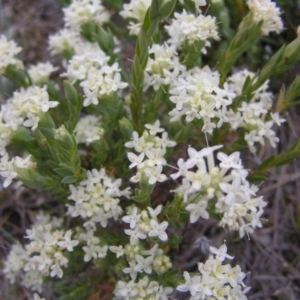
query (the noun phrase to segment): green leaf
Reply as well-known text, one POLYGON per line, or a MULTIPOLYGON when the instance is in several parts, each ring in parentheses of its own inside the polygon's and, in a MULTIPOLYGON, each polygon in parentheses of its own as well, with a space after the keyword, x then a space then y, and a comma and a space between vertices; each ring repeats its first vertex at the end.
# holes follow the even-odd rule
POLYGON ((46 129, 50 129, 51 130, 55 128, 55 124, 49 112, 45 112, 41 114, 40 119, 38 126, 38 129, 42 128, 46 129))
POLYGON ((300 96, 300 77, 298 74, 292 83, 289 87, 287 91, 283 101, 282 106, 278 108, 276 106, 276 111, 280 112, 283 109, 287 109, 294 104, 292 102, 300 96))
POLYGON ((146 38, 146 34, 143 28, 141 28, 138 38, 136 48, 136 53, 138 57, 141 68, 142 69, 144 70, 147 64, 148 56, 148 43, 146 38))
POLYGON ((266 160, 248 177, 251 182, 259 182, 267 180, 269 176, 267 172, 267 170, 275 167, 279 167, 284 165, 290 162, 300 156, 300 140, 299 140, 293 144, 288 150, 287 152, 284 152, 276 156, 272 156, 266 160))
POLYGON ((97 41, 101 49, 107 54, 111 54, 114 50, 115 46, 113 37, 112 33, 108 30, 109 31, 105 31, 102 27, 100 27, 97 37, 97 41))
POLYGON ((64 91, 66 99, 66 100, 74 106, 76 107, 78 103, 78 95, 77 91, 74 86, 67 81, 64 81, 64 91))
POLYGON ((10 80, 16 84, 21 86, 25 88, 29 87, 32 84, 31 79, 26 69, 19 69, 14 65, 8 65, 5 70, 3 75, 10 79, 10 80))
POLYGON ((73 176, 74 173, 71 171, 67 169, 63 168, 54 168, 53 171, 63 177, 69 177, 73 176))
POLYGON ((23 127, 19 126, 16 131, 13 131, 12 134, 12 140, 19 141, 30 142, 36 140, 30 135, 30 131, 27 129, 23 127))
POLYGON ((164 19, 168 18, 172 13, 176 5, 177 0, 170 0, 161 7, 160 6, 159 13, 160 17, 164 19))
POLYGON ((159 0, 152 0, 151 5, 149 9, 149 16, 151 21, 158 17, 159 17, 159 13, 160 5, 161 4, 159 0))
POLYGON ((71 4, 72 0, 57 0, 57 1, 65 6, 67 6, 71 4))
POLYGON ((165 286, 174 287, 176 287, 178 284, 179 269, 173 269, 164 273, 163 275, 159 276, 160 278, 160 282, 163 282, 165 286))
POLYGON ((121 130, 121 133, 125 139, 126 140, 130 140, 132 136, 132 134, 134 130, 134 126, 131 121, 127 118, 123 117, 122 119, 118 121, 120 132, 121 130))
POLYGON ((67 176, 63 178, 61 182, 66 184, 70 184, 76 182, 77 180, 78 179, 73 176, 67 176))
POLYGON ((83 37, 90 42, 95 42, 96 40, 98 25, 94 22, 90 21, 92 22, 88 22, 82 25, 81 26, 81 30, 80 32, 83 37))
POLYGON ((54 133, 52 129, 47 128, 39 127, 39 129, 43 134, 45 137, 50 138, 54 138, 54 133))
POLYGON ((258 184, 262 182, 264 182, 268 180, 270 176, 267 172, 256 172, 255 170, 255 173, 250 175, 251 176, 247 176, 249 177, 247 178, 249 182, 254 184, 258 184))

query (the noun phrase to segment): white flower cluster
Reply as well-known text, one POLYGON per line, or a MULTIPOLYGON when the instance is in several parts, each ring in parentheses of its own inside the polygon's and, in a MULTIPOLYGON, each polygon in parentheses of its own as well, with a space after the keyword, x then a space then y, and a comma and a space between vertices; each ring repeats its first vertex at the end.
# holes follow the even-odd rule
POLYGON ((95 141, 100 140, 104 133, 104 129, 101 126, 101 117, 99 116, 88 115, 83 117, 82 117, 77 124, 75 130, 74 129, 75 136, 77 143, 84 143, 88 146, 90 145, 89 144, 95 141))
POLYGON ((34 293, 33 296, 33 300, 47 300, 45 298, 41 298, 37 293, 34 293))
POLYGON ((29 67, 28 72, 31 78, 33 84, 41 84, 49 80, 50 75, 57 70, 58 70, 58 68, 53 66, 50 62, 47 62, 43 63, 38 63, 37 65, 33 65, 29 67))
POLYGON ((223 216, 219 224, 224 227, 227 226, 231 230, 238 230, 241 237, 247 233, 252 233, 254 228, 261 227, 261 223, 260 218, 263 213, 263 207, 267 204, 263 200, 262 196, 256 197, 257 187, 248 183, 247 179, 248 171, 244 169, 241 163, 239 152, 235 152, 228 156, 224 153, 218 152, 217 157, 220 162, 218 166, 215 163, 213 152, 223 146, 215 146, 202 149, 198 151, 191 147, 188 149, 189 159, 185 162, 181 157, 178 161, 179 171, 171 176, 174 180, 181 176, 183 177, 182 183, 175 191, 183 194, 186 210, 190 211, 190 220, 193 224, 201 217, 205 219, 209 218, 208 212, 210 205, 214 205, 216 212, 223 216))
POLYGON ((14 65, 18 68, 22 68, 23 64, 20 60, 15 57, 22 49, 23 48, 18 47, 17 44, 13 41, 8 41, 6 37, 7 36, 1 35, 0 38, 0 75, 4 73, 5 70, 8 65, 14 65))
POLYGON ((18 176, 18 173, 21 174, 23 173, 22 168, 23 170, 28 169, 34 169, 36 168, 36 164, 35 162, 31 160, 31 155, 29 155, 23 159, 23 158, 16 156, 9 160, 9 156, 6 152, 3 157, 0 160, 0 175, 5 179, 3 183, 3 187, 5 188, 9 186, 11 184, 12 180, 18 176))
MULTIPOLYGON (((265 145, 265 138, 269 141, 272 147, 275 147, 279 139, 276 134, 271 128, 276 124, 279 126, 286 121, 280 117, 278 113, 270 113, 273 103, 273 94, 267 91, 268 87, 268 81, 266 81, 259 89, 254 92, 252 99, 248 102, 242 101, 241 105, 235 113, 232 109, 228 110, 222 109, 221 118, 224 122, 228 122, 233 130, 239 128, 243 128, 246 130, 245 139, 251 152, 255 153, 256 151, 254 144, 258 142, 262 145, 265 145)), ((242 88, 247 77, 253 78, 255 74, 247 70, 243 70, 236 73, 228 78, 229 86, 230 90, 237 94, 238 96, 242 94, 242 88)))
POLYGON ((81 233, 79 236, 80 241, 86 245, 82 247, 82 248, 85 253, 84 257, 84 261, 87 262, 94 258, 94 259, 98 258, 102 258, 106 257, 108 246, 106 245, 100 246, 100 239, 94 235, 95 231, 95 228, 91 228, 85 233, 81 233))
POLYGON ((141 154, 137 155, 132 152, 128 152, 127 156, 131 163, 129 167, 130 169, 136 167, 137 167, 138 171, 135 176, 130 179, 133 182, 147 181, 151 185, 157 182, 162 182, 167 179, 166 175, 162 174, 162 170, 164 165, 166 165, 166 161, 164 157, 167 147, 173 147, 177 144, 175 142, 168 139, 168 134, 162 127, 161 129, 159 119, 153 124, 146 124, 145 126, 148 130, 144 131, 140 138, 138 134, 135 130, 132 134, 132 141, 124 143, 127 148, 133 148, 137 152, 141 154), (157 136, 158 133, 161 133, 161 137, 157 136))
POLYGON ((115 63, 111 66, 107 64, 100 68, 91 67, 88 71, 87 78, 79 84, 83 87, 84 95, 84 101, 83 105, 87 106, 91 104, 97 105, 99 101, 98 98, 104 95, 108 96, 112 93, 125 88, 128 86, 128 83, 121 81, 120 69, 118 63, 115 63))
POLYGON ((169 287, 165 287, 161 285, 156 281, 149 281, 149 277, 145 276, 137 282, 134 282, 134 280, 127 282, 122 281, 118 281, 114 292, 116 299, 135 300, 146 299, 153 300, 166 300, 171 299, 167 296, 172 293, 173 289, 169 287))
POLYGON ((81 54, 86 51, 92 51, 91 48, 92 47, 94 51, 99 51, 99 55, 101 55, 99 48, 96 44, 90 43, 85 40, 81 35, 81 26, 86 23, 93 22, 100 26, 109 20, 109 12, 105 9, 100 0, 73 0, 69 7, 64 8, 64 16, 65 24, 64 28, 49 37, 49 49, 53 55, 58 54, 67 53, 70 55, 77 54, 81 54))
POLYGON ((73 30, 80 31, 80 27, 85 24, 92 21, 100 26, 107 22, 110 17, 108 12, 102 4, 102 0, 72 0, 71 4, 67 7, 63 9, 65 25, 73 30))
POLYGON ((98 98, 105 95, 109 95, 113 92, 115 92, 128 86, 126 82, 121 82, 120 68, 117 62, 112 65, 107 64, 111 57, 106 56, 104 52, 95 44, 86 43, 87 45, 84 43, 80 46, 81 52, 77 48, 78 53, 72 57, 68 63, 66 72, 61 76, 66 76, 71 83, 75 83, 77 81, 81 81, 80 85, 83 89, 84 93, 84 101, 83 105, 87 106, 91 104, 97 105, 99 101, 98 98))
POLYGON ((154 90, 157 91, 161 86, 170 84, 171 80, 176 78, 180 71, 184 71, 186 69, 184 65, 180 64, 179 59, 177 55, 175 46, 171 46, 166 43, 162 45, 157 44, 153 44, 149 50, 150 55, 148 59, 147 64, 145 71, 144 86, 144 90, 148 89, 149 86, 153 86, 154 90))
POLYGON ((22 125, 26 127, 30 127, 33 132, 37 127, 42 113, 47 112, 51 108, 55 107, 60 103, 56 101, 49 101, 49 96, 45 85, 43 88, 36 86, 32 86, 26 89, 22 89, 18 92, 14 92, 13 97, 7 100, 7 103, 1 106, 2 125, 10 128, 13 130, 17 130, 18 126, 22 125))
POLYGON ((12 246, 12 247, 4 263, 4 267, 3 272, 5 276, 10 282, 11 284, 15 283, 17 278, 19 278, 24 286, 34 291, 42 292, 43 277, 41 276, 40 272, 29 270, 25 273, 23 269, 25 264, 29 261, 29 257, 27 252, 21 244, 17 243, 12 246))
POLYGON ((120 187, 122 183, 121 179, 115 180, 106 175, 106 170, 103 168, 99 170, 93 169, 91 171, 87 171, 87 179, 80 182, 79 186, 70 185, 69 187, 71 195, 67 198, 74 202, 74 205, 67 205, 69 215, 73 217, 77 217, 79 216, 84 219, 88 219, 83 225, 87 230, 92 229, 94 232, 96 228, 96 223, 100 222, 102 228, 107 226, 108 219, 113 217, 116 221, 122 212, 122 210, 119 205, 120 199, 118 198, 123 196, 127 197, 131 194, 129 189, 121 190, 120 187))
POLYGON ((177 287, 177 291, 185 292, 189 291, 191 295, 191 300, 203 300, 226 299, 247 300, 246 293, 250 290, 243 282, 244 277, 245 279, 246 274, 242 272, 240 267, 238 265, 233 268, 228 264, 222 264, 226 257, 230 259, 234 258, 227 254, 227 248, 225 244, 218 249, 214 247, 210 247, 210 252, 213 253, 205 263, 198 263, 198 268, 200 275, 191 276, 186 270, 183 275, 186 282, 177 287))
POLYGON ((75 83, 77 80, 81 81, 87 78, 90 69, 92 68, 96 69, 100 69, 105 66, 107 66, 107 62, 111 59, 101 50, 97 44, 93 43, 87 43, 83 42, 78 44, 79 48, 76 48, 76 53, 69 61, 67 67, 67 71, 61 75, 68 78, 71 83, 75 83))
POLYGON ((27 260, 28 256, 25 250, 22 245, 18 242, 14 244, 10 250, 9 254, 6 259, 4 265, 3 272, 5 276, 10 282, 12 284, 14 284, 18 275, 18 274, 23 267, 26 260, 27 260))
POLYGON ((180 50, 186 41, 190 45, 197 41, 203 41, 205 46, 210 46, 209 39, 219 40, 218 29, 217 31, 216 21, 215 17, 209 15, 205 16, 200 13, 197 17, 192 13, 187 13, 184 9, 182 14, 175 12, 174 17, 170 23, 170 25, 166 25, 165 28, 170 37, 169 41, 167 42, 179 48, 180 50))
MULTIPOLYGON (((141 245, 137 244, 138 245, 127 244, 121 255, 126 255, 129 267, 123 269, 123 272, 130 275, 131 280, 128 282, 118 281, 114 292, 115 296, 119 299, 155 299, 159 300, 164 299, 168 300, 167 296, 172 292, 172 288, 160 286, 158 282, 154 281, 149 281, 149 277, 147 275, 153 274, 153 271, 158 274, 163 274, 171 268, 172 264, 168 256, 164 255, 163 250, 159 248, 158 244, 155 244, 150 250, 145 250, 141 245), (145 276, 137 282, 135 282, 137 278, 140 274, 145 276)), ((111 246, 110 250, 118 255, 120 248, 121 247, 111 246)))
POLYGON ((61 267, 66 267, 68 264, 68 259, 64 255, 65 250, 72 252, 74 247, 78 245, 79 241, 75 240, 72 240, 72 231, 70 230, 66 231, 58 230, 53 231, 51 223, 46 225, 40 225, 26 231, 27 235, 26 237, 32 241, 26 246, 26 251, 28 255, 31 255, 24 267, 24 271, 34 271, 39 273, 43 276, 57 277, 62 278, 63 274, 63 271, 61 267))
POLYGON ((271 1, 272 0, 248 0, 247 3, 250 10, 253 14, 254 21, 258 23, 263 20, 261 31, 263 35, 269 35, 270 32, 274 32, 279 33, 283 30, 283 23, 280 17, 281 11, 280 13, 280 9, 276 6, 276 3, 271 1))
POLYGON ((59 54, 66 52, 72 51, 76 51, 77 47, 83 43, 82 37, 81 39, 79 32, 75 32, 74 30, 67 28, 63 28, 63 29, 54 34, 50 36, 49 37, 49 42, 48 40, 50 50, 52 55, 59 54))
POLYGON ((91 104, 98 105, 98 98, 104 95, 108 95, 128 86, 128 84, 121 81, 120 69, 118 63, 114 63, 112 66, 107 63, 111 59, 99 48, 98 44, 88 42, 80 36, 80 26, 90 21, 93 21, 100 25, 107 21, 109 17, 108 13, 102 5, 100 0, 73 0, 70 6, 64 9, 65 17, 65 28, 49 38, 49 47, 53 54, 57 54, 66 52, 70 54, 76 54, 67 62, 67 71, 61 76, 66 76, 71 83, 75 83, 77 81, 81 81, 80 85, 82 86, 84 93, 84 101, 83 105, 87 106, 91 104))
POLYGON ((226 82, 223 89, 219 87, 219 77, 220 75, 218 71, 213 71, 207 66, 202 69, 196 68, 182 72, 177 78, 172 80, 169 92, 171 94, 170 99, 176 106, 169 114, 171 117, 171 121, 178 121, 181 117, 185 116, 185 121, 190 122, 195 119, 199 119, 203 120, 203 124, 202 131, 211 134, 216 126, 220 126, 220 124, 216 125, 214 119, 219 117, 219 122, 221 122, 221 111, 231 104, 236 94, 228 89, 229 88, 226 82))
POLYGON ((157 217, 161 212, 163 205, 158 205, 155 210, 150 207, 146 208, 149 210, 143 210, 139 212, 136 206, 130 207, 129 210, 128 215, 124 216, 122 219, 125 223, 129 223, 130 229, 125 229, 125 233, 130 236, 130 241, 131 245, 135 245, 139 243, 139 239, 146 239, 146 237, 158 237, 162 241, 167 241, 168 237, 165 231, 168 226, 168 222, 164 221, 160 224, 157 217))
POLYGON ((56 217, 50 218, 50 216, 41 212, 36 217, 36 222, 32 227, 32 228, 26 231, 27 237, 31 241, 25 248, 18 243, 13 245, 4 265, 4 273, 11 283, 15 282, 17 276, 20 275, 23 283, 23 285, 35 291, 41 292, 42 290, 43 277, 46 276, 57 277, 61 278, 63 274, 61 267, 66 267, 68 263, 68 259, 64 255, 64 251, 73 251, 73 249, 79 242, 71 239, 72 233, 71 229, 65 232, 61 230, 54 230, 55 227, 60 227, 63 219, 55 218, 56 217))
POLYGON ((151 4, 151 0, 131 0, 131 2, 123 5, 123 11, 120 12, 120 15, 125 19, 135 20, 134 21, 130 21, 128 27, 130 35, 138 35, 139 33, 147 11, 151 4))

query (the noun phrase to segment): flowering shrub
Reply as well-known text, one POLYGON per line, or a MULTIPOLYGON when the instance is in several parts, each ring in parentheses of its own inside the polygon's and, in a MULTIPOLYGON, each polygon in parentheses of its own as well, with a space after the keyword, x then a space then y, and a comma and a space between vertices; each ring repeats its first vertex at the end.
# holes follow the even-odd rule
POLYGON ((268 179, 268 170, 284 164, 299 156, 300 142, 280 154, 267 158, 252 170, 247 169, 242 161, 243 153, 248 152, 254 157, 262 146, 268 144, 275 148, 279 140, 275 129, 285 121, 284 114, 300 94, 300 82, 297 76, 287 90, 282 89, 275 105, 275 96, 269 88, 271 76, 284 73, 300 59, 300 41, 299 37, 273 54, 267 63, 258 70, 249 70, 241 56, 264 36, 282 32, 281 10, 270 0, 246 0, 249 11, 232 37, 222 36, 220 26, 226 26, 218 14, 210 15, 210 11, 226 10, 223 1, 133 0, 126 4, 119 1, 107 8, 100 0, 63 0, 65 27, 49 38, 50 53, 61 57, 62 66, 53 66, 49 61, 26 67, 17 57, 21 48, 4 36, 0 37, 0 74, 12 80, 17 88, 1 107, 0 168, 4 189, 13 184, 17 189, 21 185, 50 192, 52 197, 65 204, 64 215, 51 215, 46 211, 37 213, 36 221, 26 233, 27 243, 13 245, 4 265, 4 273, 11 285, 18 281, 34 293, 32 299, 42 299, 44 284, 52 280, 54 285, 76 274, 84 274, 86 281, 76 283, 70 295, 58 290, 58 299, 85 299, 92 294, 98 284, 109 282, 115 285, 110 297, 117 299, 172 299, 188 292, 190 299, 246 299, 249 289, 243 281, 246 275, 239 265, 233 266, 223 261, 234 258, 228 254, 225 243, 219 247, 209 246, 202 250, 206 259, 198 262, 197 273, 174 269, 172 253, 182 245, 181 233, 185 224, 213 218, 228 231, 238 231, 240 238, 249 238, 257 227, 262 227, 262 218, 267 202, 258 193, 258 183, 268 179), (137 40, 131 70, 123 66, 126 41, 123 37, 137 40), (112 12, 119 13, 128 29, 120 28, 110 19, 112 12))

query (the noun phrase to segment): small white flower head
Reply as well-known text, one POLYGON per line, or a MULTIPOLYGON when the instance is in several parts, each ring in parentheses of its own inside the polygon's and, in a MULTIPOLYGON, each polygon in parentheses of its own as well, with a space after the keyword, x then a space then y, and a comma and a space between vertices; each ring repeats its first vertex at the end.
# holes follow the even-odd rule
POLYGON ((170 101, 174 103, 175 107, 168 113, 171 117, 170 121, 173 122, 177 121, 184 117, 186 122, 191 122, 196 119, 203 121, 202 131, 212 135, 214 129, 221 123, 224 122, 224 117, 222 111, 227 111, 227 107, 231 104, 236 93, 229 89, 229 86, 225 83, 222 89, 219 86, 220 81, 219 79, 220 75, 217 71, 213 71, 207 66, 201 69, 197 67, 186 71, 182 71, 179 75, 171 79, 169 92, 170 94, 170 101))
POLYGON ((8 65, 14 65, 18 68, 22 68, 23 66, 22 62, 18 59, 15 56, 23 49, 19 47, 18 47, 16 43, 13 41, 8 41, 6 37, 2 34, 0 37, 0 75, 4 73, 5 70, 8 65))
POLYGON ((81 39, 79 33, 78 33, 73 30, 66 28, 63 29, 54 34, 49 36, 49 42, 48 40, 49 45, 49 49, 52 55, 61 54, 65 52, 71 52, 75 50, 80 42, 81 39))
POLYGON ((205 42, 209 39, 219 40, 218 32, 216 24, 216 19, 211 16, 205 16, 200 13, 197 17, 193 14, 188 13, 184 10, 181 14, 176 12, 174 13, 175 18, 171 21, 170 25, 165 26, 166 31, 167 31, 170 37, 169 43, 176 46, 179 50, 186 41, 190 45, 197 41, 201 41, 205 42))
POLYGON ((53 66, 50 62, 47 62, 43 63, 38 63, 37 65, 33 65, 29 67, 28 72, 30 76, 33 83, 36 84, 40 84, 45 82, 48 81, 51 74, 52 73, 59 69, 58 68, 53 66))
POLYGON ((167 221, 163 221, 163 222, 159 224, 155 219, 151 219, 150 224, 150 225, 152 229, 149 233, 150 238, 151 237, 155 237, 157 236, 160 240, 165 241, 167 241, 168 237, 165 231, 168 226, 168 222, 167 221))
POLYGON ((45 298, 41 298, 37 293, 34 293, 33 296, 33 300, 47 300, 45 298))
POLYGON ((200 6, 205 6, 207 4, 206 1, 207 0, 192 0, 195 4, 196 10, 200 11, 200 7, 199 9, 200 6))
POLYGON ((12 247, 7 258, 6 259, 4 263, 4 267, 3 272, 5 276, 10 282, 12 285, 15 281, 17 276, 22 269, 26 261, 28 256, 25 250, 21 244, 17 243, 12 246, 12 247))
POLYGON ((10 161, 7 152, 0 160, 0 175, 5 179, 3 183, 3 187, 5 188, 9 186, 12 182, 13 179, 17 177, 18 174, 17 173, 14 169, 14 159, 13 157, 10 161))
POLYGON ((128 152, 127 157, 131 163, 129 167, 130 169, 136 167, 138 171, 135 176, 131 177, 130 180, 132 182, 141 182, 139 181, 147 182, 152 185, 158 182, 162 182, 167 180, 167 176, 162 173, 163 168, 166 164, 166 160, 164 157, 167 147, 173 147, 177 144, 175 142, 168 139, 168 134, 164 129, 160 127, 160 121, 156 120, 153 124, 146 124, 145 127, 149 130, 145 130, 141 136, 135 131, 132 134, 132 140, 125 143, 125 147, 130 148, 134 148, 134 150, 141 154, 137 155, 132 152, 128 152))
POLYGON ((261 30, 263 35, 269 35, 270 32, 274 32, 279 33, 283 30, 283 23, 280 17, 281 11, 280 13, 280 9, 276 6, 276 3, 270 0, 248 0, 247 3, 250 10, 253 13, 254 17, 254 21, 258 23, 258 22, 263 21, 263 22, 261 30))
POLYGON ((73 0, 69 6, 63 9, 64 13, 64 18, 66 27, 72 28, 73 30, 78 31, 80 30, 80 26, 89 22, 93 21, 97 24, 101 26, 109 20, 109 14, 102 4, 100 0, 73 0))
POLYGON ((129 33, 132 35, 138 35, 143 22, 147 11, 151 4, 151 0, 131 0, 131 2, 123 5, 123 9, 120 13, 121 16, 125 19, 134 20, 134 22, 132 21, 129 22, 129 27, 128 25, 129 33))
POLYGON ((36 164, 35 162, 31 160, 31 154, 24 158, 24 159, 18 156, 15 157, 14 162, 14 166, 21 169, 28 169, 32 168, 33 170, 36 166, 36 164))
POLYGON ((211 247, 211 251, 217 256, 210 255, 208 259, 203 263, 198 262, 198 269, 200 273, 195 275, 190 274, 186 271, 183 273, 184 283, 177 286, 177 290, 184 292, 189 291, 192 296, 191 299, 226 299, 228 295, 228 298, 233 299, 246 300, 245 295, 249 290, 243 282, 245 275, 239 266, 233 268, 228 264, 222 264, 225 258, 226 257, 231 259, 232 257, 226 254, 227 249, 224 245, 219 249, 211 247))
POLYGON ((114 253, 115 253, 117 258, 122 257, 124 255, 125 251, 124 252, 123 246, 109 246, 109 250, 114 253))
POLYGON ((214 152, 223 146, 218 144, 217 146, 204 148, 200 152, 190 146, 188 150, 189 158, 185 163, 182 159, 177 162, 180 164, 180 170, 171 177, 175 179, 183 177, 182 183, 175 191, 183 198, 186 210, 190 212, 190 222, 194 224, 199 218, 208 219, 209 217, 208 208, 213 209, 217 214, 221 213, 223 216, 220 222, 220 226, 227 226, 232 230, 239 230, 241 238, 246 233, 251 233, 255 227, 261 227, 260 219, 265 203, 262 199, 257 200, 256 194, 257 190, 256 186, 251 186, 247 180, 248 171, 243 168, 239 152, 235 152, 229 155, 219 152, 215 155, 220 162, 215 161, 214 152), (213 206, 209 205, 211 201, 216 201, 213 206))
POLYGON ((215 255, 215 259, 221 262, 222 262, 226 259, 224 258, 233 259, 233 257, 227 254, 227 248, 225 244, 225 242, 219 249, 215 247, 211 246, 210 247, 210 252, 215 255))
MULTIPOLYGON (((105 95, 109 96, 113 93, 123 89, 127 87, 128 83, 121 81, 120 69, 117 62, 111 66, 105 64, 107 59, 106 56, 102 61, 103 65, 99 68, 96 66, 89 66, 89 64, 83 66, 83 70, 79 72, 79 79, 85 79, 80 84, 82 87, 85 95, 83 106, 88 106, 91 104, 98 105, 99 99, 105 95)), ((72 74, 76 80, 77 75, 72 74)), ((76 67, 80 70, 80 66, 76 67)), ((94 63, 91 60, 90 63, 94 63)))
POLYGON ((104 129, 100 126, 102 125, 100 116, 87 115, 87 116, 82 117, 78 122, 76 126, 74 131, 76 140, 79 143, 84 143, 88 146, 93 142, 101 139, 101 138, 104 134, 104 129))

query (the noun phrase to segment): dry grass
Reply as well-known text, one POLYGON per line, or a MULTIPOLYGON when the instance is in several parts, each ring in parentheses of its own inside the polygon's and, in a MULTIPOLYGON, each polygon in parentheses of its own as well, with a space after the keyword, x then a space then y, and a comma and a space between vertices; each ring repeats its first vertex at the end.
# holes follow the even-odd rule
MULTIPOLYGON (((207 240, 202 237, 207 237, 212 245, 219 246, 226 240, 229 247, 229 253, 235 256, 234 263, 240 264, 243 270, 249 272, 245 283, 253 288, 248 295, 249 300, 266 299, 277 299, 296 300, 300 299, 300 162, 297 158, 293 163, 279 169, 273 170, 269 181, 261 186, 260 193, 268 202, 265 212, 263 228, 258 230, 247 239, 240 240, 236 234, 229 233, 218 227, 216 220, 200 221, 193 225, 188 225, 180 233, 183 237, 183 242, 178 250, 171 254, 175 260, 174 267, 187 270, 195 270, 197 261, 205 259, 206 254, 207 240)), ((29 64, 49 59, 47 48, 47 39, 48 35, 55 32, 62 24, 61 6, 54 0, 43 1, 39 0, 3 0, 0 27, 9 35, 14 37, 25 50, 23 56, 25 63, 29 64)), ((24 241, 25 231, 34 220, 34 213, 42 207, 64 211, 63 207, 52 200, 50 196, 38 191, 31 191, 25 188, 17 189, 1 190, 0 195, 0 249, 3 259, 8 254, 11 244, 17 239, 24 241)), ((278 153, 287 149, 300 137, 300 111, 296 108, 292 108, 287 117, 288 122, 282 126, 279 133, 280 143, 277 149, 278 153)), ((0 299, 9 299, 10 286, 2 278, 0 285, 0 299)), ((21 287, 17 287, 14 295, 18 295, 18 299, 30 299, 30 293, 21 287)), ((260 159, 274 154, 274 149, 265 146, 259 154, 260 159)), ((249 169, 259 161, 253 161, 253 156, 247 155, 244 162, 249 169)), ((184 295, 176 295, 177 299, 185 299, 184 295)), ((49 300, 52 290, 48 290, 49 300)))

